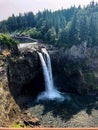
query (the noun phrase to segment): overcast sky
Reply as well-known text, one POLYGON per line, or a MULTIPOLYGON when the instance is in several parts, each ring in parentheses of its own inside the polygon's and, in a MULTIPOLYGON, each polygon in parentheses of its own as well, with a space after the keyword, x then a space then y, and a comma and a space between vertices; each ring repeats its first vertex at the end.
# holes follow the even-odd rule
MULTIPOLYGON (((45 9, 49 9, 54 10, 61 9, 62 7, 64 8, 68 8, 72 6, 73 5, 77 5, 75 6, 81 5, 81 6, 89 4, 92 0, 0 0, 0 20, 5 19, 9 16, 10 16, 14 13, 16 15, 18 15, 20 11, 20 13, 22 13, 32 11, 35 13, 39 11, 39 10, 42 11, 45 9)), ((97 2, 98 2, 98 0, 94 0, 97 2)))

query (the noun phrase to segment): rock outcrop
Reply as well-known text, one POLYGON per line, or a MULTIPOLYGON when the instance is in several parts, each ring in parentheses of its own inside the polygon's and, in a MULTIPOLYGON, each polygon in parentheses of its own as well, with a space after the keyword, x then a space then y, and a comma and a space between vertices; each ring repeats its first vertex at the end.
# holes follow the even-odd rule
POLYGON ((30 52, 31 50, 29 51, 30 50, 26 51, 26 50, 22 52, 21 53, 18 57, 10 57, 8 60, 8 73, 9 85, 11 93, 15 96, 17 96, 25 93, 30 95, 31 94, 32 96, 35 95, 43 90, 44 90, 44 86, 43 75, 40 65, 40 64, 37 53, 34 51, 30 52))
POLYGON ((37 95, 39 93, 45 89, 44 82, 43 74, 39 58, 37 52, 37 51, 41 51, 41 48, 46 47, 50 55, 52 63, 52 67, 54 80, 55 85, 60 91, 65 92, 71 92, 81 94, 89 94, 92 92, 96 91, 98 87, 97 88, 98 73, 97 75, 98 69, 98 62, 97 64, 98 55, 97 53, 98 47, 90 48, 88 48, 86 43, 82 43, 82 44, 77 46, 73 46, 69 49, 61 48, 59 49, 52 46, 47 46, 47 45, 36 43, 28 45, 25 44, 25 46, 19 48, 20 52, 19 56, 10 57, 8 60, 8 75, 10 90, 14 96, 20 95, 23 94, 30 94, 33 96, 37 95))
POLYGON ((6 67, 7 67, 5 60, 5 57, 2 55, 0 55, 0 127, 8 127, 17 116, 20 112, 20 108, 19 107, 15 102, 15 101, 11 95, 10 91, 9 90, 7 75, 6 67))
POLYGON ((57 51, 51 56, 52 62, 53 72, 55 80, 56 86, 58 86, 59 89, 64 92, 64 91, 77 93, 80 94, 89 94, 98 90, 98 85, 97 87, 98 79, 98 61, 98 57, 97 50, 98 52, 98 47, 90 48, 88 48, 86 43, 82 43, 82 44, 77 46, 73 46, 69 49, 66 49, 66 50, 63 48, 58 51, 57 51))
MULTIPOLYGON (((27 108, 26 103, 30 99, 26 97, 33 97, 37 96, 40 92, 44 91, 45 89, 43 74, 41 65, 40 60, 38 56, 37 51, 41 51, 41 48, 45 47, 48 51, 50 55, 52 63, 52 68, 55 87, 60 91, 65 92, 77 93, 82 95, 87 94, 97 94, 98 92, 98 52, 98 47, 88 48, 86 43, 76 46, 71 46, 73 47, 69 49, 61 48, 59 49, 52 46, 48 46, 43 44, 37 43, 39 44, 35 44, 27 45, 24 47, 19 47, 19 51, 15 49, 16 53, 12 53, 8 55, 0 55, 0 108, 0 126, 8 126, 13 119, 18 118, 14 116, 20 114, 20 110, 19 106, 21 107, 23 106, 27 108)), ((8 50, 7 48, 3 48, 3 50, 8 50)), ((26 123, 28 123, 29 122, 29 117, 27 121, 26 123)), ((33 119, 30 119, 31 124, 31 120, 33 121, 33 119)))
MULTIPOLYGON (((0 127, 18 127, 20 128, 25 127, 23 128, 30 127, 40 127, 40 120, 24 110, 22 109, 24 108, 20 108, 22 104, 21 103, 26 103, 28 99, 24 96, 23 98, 22 96, 21 87, 23 83, 28 83, 30 76, 33 77, 33 79, 37 72, 34 71, 36 70, 32 70, 33 71, 33 75, 35 73, 35 75, 32 76, 32 75, 30 75, 29 71, 31 68, 29 63, 26 63, 26 58, 25 56, 25 60, 19 57, 21 56, 19 55, 14 54, 6 55, 1 54, 0 57, 0 127), (21 97, 18 97, 18 95, 16 94, 21 94, 21 97), (11 82, 13 86, 13 88, 11 88, 12 86, 10 86, 11 84, 11 82), (17 95, 17 97, 15 97, 16 95, 17 95), (29 64, 29 66, 27 65, 29 64), (17 84, 16 82, 17 80, 17 84), (16 99, 17 98, 17 101, 16 99), (20 102, 20 105, 19 103, 20 102)), ((35 62, 33 62, 37 64, 31 64, 35 66, 31 67, 33 68, 37 65, 39 65, 35 62)), ((6 48, 6 51, 8 51, 8 48, 6 48)), ((5 51, 5 48, 2 50, 5 51)), ((25 55, 29 55, 27 54, 25 53, 25 55)), ((30 60, 28 59, 29 61, 27 62, 30 62, 30 60)), ((26 90, 28 90, 27 87, 26 90)), ((30 57, 32 58, 31 55, 30 57)), ((33 52, 32 54, 34 54, 33 52)))

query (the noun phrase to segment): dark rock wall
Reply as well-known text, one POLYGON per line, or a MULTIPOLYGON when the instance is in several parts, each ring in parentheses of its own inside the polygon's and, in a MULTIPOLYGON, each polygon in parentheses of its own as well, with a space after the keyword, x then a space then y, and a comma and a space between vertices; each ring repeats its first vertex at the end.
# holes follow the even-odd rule
POLYGON ((5 57, 2 55, 0 55, 0 127, 8 127, 13 121, 13 120, 17 118, 18 114, 20 114, 20 109, 19 107, 15 102, 12 96, 11 95, 10 91, 9 90, 7 75, 6 66, 7 66, 5 61, 5 57))
POLYGON ((20 56, 16 57, 12 57, 8 58, 8 75, 10 90, 13 95, 16 96, 18 95, 31 93, 32 95, 32 96, 36 93, 40 92, 42 88, 44 91, 44 84, 43 84, 44 82, 42 70, 40 65, 39 58, 36 52, 32 51, 32 53, 28 51, 27 51, 20 53, 20 56), (40 86, 39 84, 40 81, 40 86))
POLYGON ((51 57, 52 61, 52 65, 54 78, 55 85, 57 86, 60 91, 67 92, 72 92, 80 94, 88 94, 97 90, 98 90, 98 56, 97 51, 98 53, 98 47, 91 48, 87 48, 86 43, 84 43, 78 46, 73 46, 72 48, 64 50, 63 48, 57 51, 54 51, 54 54, 50 52, 51 57))
POLYGON ((38 56, 37 51, 41 51, 41 47, 46 47, 50 55, 52 64, 53 75, 55 87, 57 87, 59 91, 65 92, 69 92, 76 93, 84 95, 84 94, 88 94, 98 89, 97 82, 98 84, 98 56, 97 51, 98 53, 98 47, 91 48, 87 48, 87 47, 86 43, 84 43, 78 46, 73 46, 72 48, 68 49, 60 48, 62 49, 55 48, 51 46, 39 45, 41 44, 34 45, 34 48, 22 50, 20 51, 20 55, 15 57, 10 57, 8 60, 8 76, 10 89, 13 95, 27 94, 36 95, 41 92, 45 90, 44 79, 41 64, 38 56))

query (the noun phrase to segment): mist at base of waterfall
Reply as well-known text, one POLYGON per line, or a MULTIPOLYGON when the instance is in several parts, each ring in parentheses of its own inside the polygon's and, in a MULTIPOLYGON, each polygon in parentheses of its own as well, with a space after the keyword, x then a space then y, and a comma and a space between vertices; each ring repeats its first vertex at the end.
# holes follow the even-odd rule
POLYGON ((65 100, 71 101, 71 97, 67 95, 65 97, 65 93, 64 95, 58 91, 56 90, 55 90, 51 92, 46 91, 41 93, 37 98, 37 102, 41 101, 42 99, 42 101, 45 100, 57 100, 59 102, 63 102, 65 100))
POLYGON ((46 49, 44 48, 40 49, 42 50, 42 54, 41 52, 37 52, 39 56, 40 59, 43 72, 45 84, 45 92, 43 92, 38 96, 37 101, 49 99, 47 100, 53 100, 64 101, 65 99, 63 95, 58 91, 54 85, 52 71, 51 60, 49 55, 46 49))
MULTIPOLYGON (((36 100, 33 100, 33 102, 30 101, 29 103, 30 103, 28 111, 32 113, 31 114, 39 119, 40 119, 42 128, 43 127, 50 128, 69 128, 69 127, 74 128, 78 127, 76 128, 83 127, 81 128, 90 127, 98 127, 98 96, 93 95, 91 96, 87 95, 83 96, 73 93, 63 93, 63 95, 65 98, 66 99, 62 102, 58 102, 58 100, 41 100, 40 102, 36 102, 36 100), (66 98, 66 96, 71 98, 71 101, 68 101, 66 98)), ((62 96, 62 93, 61 94, 62 96)))

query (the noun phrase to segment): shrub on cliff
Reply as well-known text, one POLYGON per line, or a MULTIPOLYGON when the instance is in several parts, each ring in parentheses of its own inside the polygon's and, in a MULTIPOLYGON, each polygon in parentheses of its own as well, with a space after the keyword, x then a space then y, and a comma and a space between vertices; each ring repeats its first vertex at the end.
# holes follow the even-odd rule
POLYGON ((2 53, 6 51, 4 50, 9 51, 10 51, 10 53, 14 54, 12 53, 17 54, 18 54, 18 49, 17 45, 18 43, 11 38, 8 34, 0 34, 0 53, 2 53))

